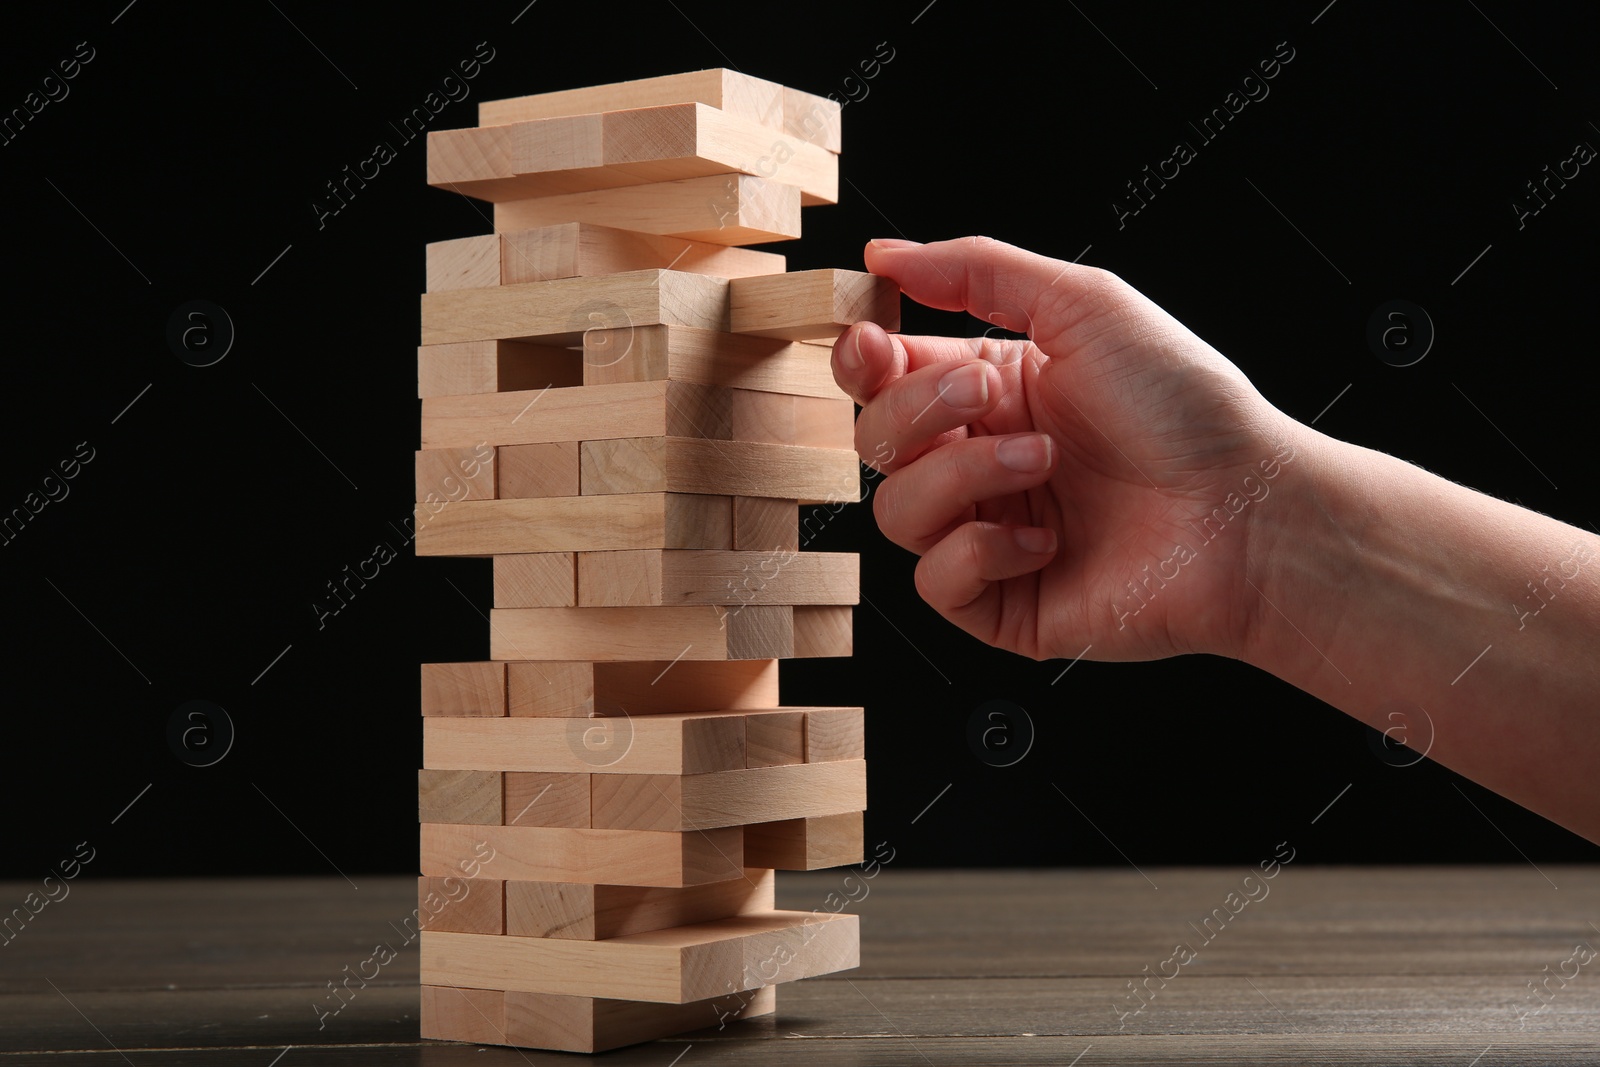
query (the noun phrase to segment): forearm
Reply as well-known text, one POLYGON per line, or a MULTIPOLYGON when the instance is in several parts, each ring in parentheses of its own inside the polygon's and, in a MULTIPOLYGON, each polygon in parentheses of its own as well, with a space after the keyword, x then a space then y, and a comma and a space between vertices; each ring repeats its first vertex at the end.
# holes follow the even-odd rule
POLYGON ((1297 427, 1295 477, 1279 508, 1263 508, 1252 529, 1248 569, 1261 598, 1241 657, 1428 754, 1432 759, 1592 840, 1600 843, 1600 776, 1592 772, 1600 750, 1600 537, 1448 482, 1399 460, 1297 427))

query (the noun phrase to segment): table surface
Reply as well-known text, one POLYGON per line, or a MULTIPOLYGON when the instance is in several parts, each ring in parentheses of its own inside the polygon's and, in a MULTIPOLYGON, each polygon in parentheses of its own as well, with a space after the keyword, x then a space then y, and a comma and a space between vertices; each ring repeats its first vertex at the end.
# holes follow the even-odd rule
MULTIPOLYGON (((607 1062, 665 1067, 721 1063, 840 1065, 1226 1063, 1595 1064, 1600 1057, 1600 867, 1321 868, 1290 864, 1268 881, 1242 868, 1147 868, 1143 870, 936 871, 896 868, 891 862, 868 880, 852 869, 779 875, 779 907, 855 911, 862 916, 862 967, 781 987, 777 1015, 603 1054, 607 1062)), ((86 874, 0 948, 0 1064, 298 1067, 331 1064, 521 1065, 573 1062, 596 1057, 421 1041, 418 1036, 417 950, 397 927, 415 906, 414 880, 390 876, 342 879, 99 881, 86 874), (319 1029, 315 1005, 382 940, 399 954, 319 1029)), ((0 882, 0 904, 20 904, 38 884, 0 882)))

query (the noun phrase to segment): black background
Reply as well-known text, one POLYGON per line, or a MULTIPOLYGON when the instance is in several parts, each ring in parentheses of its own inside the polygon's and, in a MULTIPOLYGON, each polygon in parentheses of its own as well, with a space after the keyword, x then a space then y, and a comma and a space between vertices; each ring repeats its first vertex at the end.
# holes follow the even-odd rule
MULTIPOLYGON (((95 459, 0 552, 7 609, 3 876, 36 878, 87 839, 95 876, 415 871, 416 663, 485 658, 488 564, 400 556, 320 629, 311 603, 410 514, 418 413, 413 370, 425 242, 487 231, 486 208, 424 184, 424 145, 415 141, 320 228, 312 203, 484 41, 495 56, 434 127, 474 126, 477 101, 721 65, 844 100, 841 204, 806 210, 804 239, 781 246, 792 269, 860 265, 861 245, 874 235, 934 239, 980 233, 1117 271, 1230 357, 1288 414, 1588 529, 1595 523, 1593 250, 1600 180, 1586 169, 1519 230, 1513 199, 1581 140, 1600 145, 1591 25, 1571 5, 1310 3, 1201 5, 899 3, 787 5, 525 1, 420 8, 252 2, 223 6, 116 0, 9 18, 0 50, 0 110, 15 107, 86 40, 95 58, 0 151, 7 261, 3 512, 19 506, 85 440, 95 459), (1369 314, 1395 297, 1424 306, 1438 333, 1428 358, 1405 369, 1385 365, 1364 340, 1369 314), (227 358, 203 369, 181 363, 164 337, 173 309, 197 298, 225 307, 237 334, 227 358), (194 698, 223 706, 238 733, 225 759, 204 769, 183 765, 166 742, 172 710, 194 698), (1188 129, 1282 43, 1295 57, 1212 144, 1188 129), (1200 155, 1121 229, 1111 203, 1183 139, 1200 155), (858 64, 893 51, 868 82, 858 64)), ((1294 830, 1305 863, 1590 860, 1594 847, 1428 762, 1400 768, 1378 759, 1363 726, 1259 671, 1208 656, 1145 664, 1037 663, 983 647, 942 621, 914 596, 911 557, 883 540, 864 505, 839 514, 809 546, 864 554, 854 659, 785 664, 785 702, 866 705, 871 778, 868 841, 891 840, 906 866, 1253 862, 1294 830), (968 744, 968 716, 990 699, 1026 708, 1037 737, 1014 767, 987 767, 968 744)), ((908 306, 906 330, 974 334, 971 320, 908 306)))

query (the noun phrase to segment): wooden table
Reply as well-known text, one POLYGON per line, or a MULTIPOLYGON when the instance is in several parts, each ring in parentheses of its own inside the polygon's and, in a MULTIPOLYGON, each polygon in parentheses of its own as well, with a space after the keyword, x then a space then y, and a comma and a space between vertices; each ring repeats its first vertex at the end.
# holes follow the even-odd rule
MULTIPOLYGON (((829 909, 848 894, 863 917, 862 968, 781 988, 778 1016, 606 1054, 606 1061, 664 1067, 722 1063, 841 1064, 1396 1063, 1486 1067, 1516 1063, 1600 1064, 1600 957, 1600 873, 1595 867, 1349 868, 1282 867, 1269 882, 1243 868, 1047 871, 926 871, 887 865, 868 881, 846 870, 780 876, 780 907, 829 909), (1148 980, 1145 998, 1133 999, 1128 982, 1166 973, 1148 980), (1194 952, 1184 963, 1172 951, 1181 941, 1194 952)), ((396 928, 415 905, 412 879, 392 877, 277 880, 97 882, 88 871, 0 950, 0 1067, 17 1064, 259 1067, 391 1063, 488 1067, 581 1061, 575 1055, 421 1042, 418 1035, 417 951, 396 928), (382 940, 400 954, 319 1027, 315 1002, 329 1007, 327 984, 362 964, 382 940)), ((4 883, 0 903, 8 910, 38 884, 4 883)))

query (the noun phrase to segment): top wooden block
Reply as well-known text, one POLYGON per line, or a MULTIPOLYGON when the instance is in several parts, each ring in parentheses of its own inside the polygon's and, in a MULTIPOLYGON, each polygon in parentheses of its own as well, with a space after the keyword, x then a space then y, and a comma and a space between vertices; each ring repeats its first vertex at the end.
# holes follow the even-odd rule
POLYGON ((479 121, 482 126, 501 125, 530 120, 695 102, 704 104, 837 153, 841 150, 840 121, 841 103, 724 68, 711 69, 479 103, 479 121))

